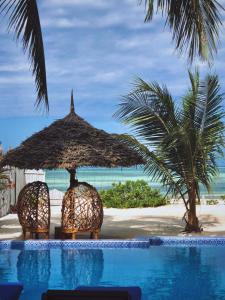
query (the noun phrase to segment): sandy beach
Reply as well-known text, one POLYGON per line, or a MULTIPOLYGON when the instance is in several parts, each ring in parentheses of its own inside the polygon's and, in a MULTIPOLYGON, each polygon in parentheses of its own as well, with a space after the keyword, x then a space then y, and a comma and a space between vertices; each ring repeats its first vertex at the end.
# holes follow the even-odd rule
MULTIPOLYGON (((155 208, 112 209, 114 208, 104 209, 104 220, 101 233, 101 239, 129 239, 139 236, 162 235, 183 235, 182 231, 184 227, 184 223, 182 221, 182 217, 184 213, 184 206, 181 204, 174 204, 155 208)), ((200 234, 214 236, 225 235, 225 205, 203 205, 197 206, 197 210, 200 222, 202 223, 204 231, 200 234)), ((11 214, 4 217, 0 218, 0 239, 21 239, 21 228, 16 214, 11 214)), ((54 227, 60 225, 60 207, 51 207, 51 233, 50 237, 54 239, 54 227)), ((78 238, 88 238, 87 234, 78 235, 78 238)))

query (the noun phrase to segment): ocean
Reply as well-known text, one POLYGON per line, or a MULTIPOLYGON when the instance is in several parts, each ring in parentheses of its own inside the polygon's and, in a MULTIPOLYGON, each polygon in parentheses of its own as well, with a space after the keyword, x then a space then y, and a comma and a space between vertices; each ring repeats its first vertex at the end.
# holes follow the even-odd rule
MULTIPOLYGON (((77 170, 77 177, 79 181, 85 181, 94 186, 99 190, 102 189, 109 189, 112 185, 114 183, 124 182, 128 180, 135 180, 142 179, 148 182, 149 185, 153 188, 159 189, 161 192, 165 192, 165 188, 163 188, 160 182, 154 180, 150 177, 145 174, 142 167, 120 168, 106 168, 86 167, 82 167, 77 170)), ((69 173, 65 170, 58 169, 56 170, 46 170, 46 181, 50 189, 57 189, 65 193, 69 185, 69 173)), ((219 167, 219 175, 213 179, 212 190, 210 193, 212 196, 216 196, 225 195, 225 167, 219 167)), ((207 195, 207 191, 201 186, 201 196, 207 195)))

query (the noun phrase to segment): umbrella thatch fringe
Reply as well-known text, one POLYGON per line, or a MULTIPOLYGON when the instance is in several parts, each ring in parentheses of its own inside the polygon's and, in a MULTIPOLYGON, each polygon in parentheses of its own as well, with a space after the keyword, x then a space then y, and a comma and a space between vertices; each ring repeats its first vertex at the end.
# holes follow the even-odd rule
POLYGON ((58 120, 48 127, 33 135, 22 143, 19 147, 9 151, 5 156, 1 162, 1 166, 6 165, 14 166, 23 169, 55 169, 60 168, 71 169, 83 166, 110 167, 127 167, 142 164, 143 160, 136 152, 132 150, 126 145, 120 141, 117 135, 113 135, 101 130, 95 128, 75 113, 74 108, 73 97, 71 97, 71 111, 65 118, 58 120))

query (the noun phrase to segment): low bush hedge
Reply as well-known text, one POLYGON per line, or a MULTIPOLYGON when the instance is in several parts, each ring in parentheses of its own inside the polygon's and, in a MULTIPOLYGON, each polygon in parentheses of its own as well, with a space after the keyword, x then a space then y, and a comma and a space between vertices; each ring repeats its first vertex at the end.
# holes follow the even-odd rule
POLYGON ((99 191, 103 202, 103 205, 108 208, 127 208, 150 207, 155 207, 165 205, 169 202, 167 199, 161 195, 159 191, 150 187, 146 181, 142 180, 135 181, 127 181, 124 183, 112 184, 111 188, 107 190, 103 190, 99 191))
POLYGON ((207 201, 206 199, 206 204, 209 205, 215 205, 219 204, 219 201, 216 199, 208 199, 207 201))

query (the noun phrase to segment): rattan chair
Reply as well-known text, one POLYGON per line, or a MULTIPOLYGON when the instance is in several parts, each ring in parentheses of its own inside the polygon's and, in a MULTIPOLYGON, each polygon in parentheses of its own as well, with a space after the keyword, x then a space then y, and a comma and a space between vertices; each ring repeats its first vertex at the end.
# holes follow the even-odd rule
POLYGON ((91 232, 91 238, 98 239, 101 227, 103 220, 103 209, 102 202, 99 195, 97 191, 94 187, 89 184, 85 182, 78 182, 76 186, 68 189, 64 196, 63 201, 62 208, 61 231, 63 237, 67 234, 71 234, 73 239, 75 239, 78 232, 91 232))
POLYGON ((43 182, 39 181, 35 181, 24 186, 24 187, 20 192, 18 198, 17 206, 17 210, 19 221, 22 227, 23 234, 23 238, 26 239, 26 233, 29 232, 30 234, 30 238, 37 237, 42 233, 45 235, 45 239, 49 237, 50 220, 50 203, 49 190, 47 184, 43 182))

